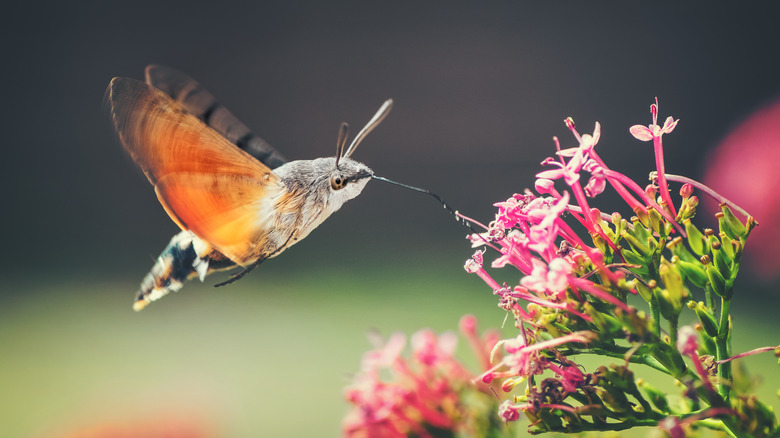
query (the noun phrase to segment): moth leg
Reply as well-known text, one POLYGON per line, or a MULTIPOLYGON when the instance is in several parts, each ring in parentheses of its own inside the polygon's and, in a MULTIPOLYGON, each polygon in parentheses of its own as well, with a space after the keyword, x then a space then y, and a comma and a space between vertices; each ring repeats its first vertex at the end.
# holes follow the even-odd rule
POLYGON ((216 284, 215 287, 219 287, 227 285, 232 283, 238 280, 254 269, 267 259, 273 257, 281 252, 288 246, 289 242, 293 240, 296 233, 294 231, 288 238, 283 245, 278 248, 269 254, 268 255, 264 255, 240 272, 234 275, 229 279, 223 282, 216 284))

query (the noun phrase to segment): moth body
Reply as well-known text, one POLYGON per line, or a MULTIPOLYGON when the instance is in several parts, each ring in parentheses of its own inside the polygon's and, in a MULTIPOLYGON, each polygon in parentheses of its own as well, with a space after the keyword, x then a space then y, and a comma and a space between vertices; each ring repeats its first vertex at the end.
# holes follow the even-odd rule
POLYGON ((202 282, 209 273, 239 266, 246 269, 224 284, 234 281, 266 259, 274 257, 305 237, 347 201, 358 196, 374 173, 366 166, 350 158, 358 144, 389 112, 393 101, 387 100, 345 151, 348 130, 346 123, 342 124, 337 142, 337 156, 287 162, 282 155, 254 134, 196 82, 182 73, 160 66, 148 66, 145 83, 128 78, 114 78, 108 86, 107 97, 112 119, 124 148, 144 172, 164 209, 182 231, 173 237, 141 284, 134 307, 137 311, 170 292, 179 290, 186 279, 199 278, 202 282))

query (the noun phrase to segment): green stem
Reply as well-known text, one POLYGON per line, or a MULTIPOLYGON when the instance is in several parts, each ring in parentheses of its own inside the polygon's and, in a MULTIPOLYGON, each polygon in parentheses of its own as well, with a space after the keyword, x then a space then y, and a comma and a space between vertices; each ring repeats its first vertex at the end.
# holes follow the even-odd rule
POLYGON ((679 319, 679 313, 673 316, 669 321, 670 333, 670 344, 675 348, 677 344, 678 333, 679 319))
POLYGON ((705 295, 706 305, 710 313, 714 316, 715 308, 715 304, 713 296, 713 291, 711 287, 708 282, 708 284, 706 284, 704 289, 705 291, 705 295))
MULTIPOLYGON (((721 299, 721 311, 719 328, 716 340, 716 360, 719 361, 730 357, 730 348, 729 344, 730 336, 729 318, 730 304, 730 300, 721 299)), ((726 400, 728 400, 732 376, 731 362, 720 363, 718 369, 718 373, 720 380, 718 383, 718 393, 726 400)))
MULTIPOLYGON (((672 376, 672 373, 655 358, 648 354, 636 354, 629 357, 628 362, 633 363, 642 364, 648 366, 668 375, 672 376)), ((571 354, 592 354, 616 358, 625 359, 625 353, 615 352, 598 348, 593 348, 593 349, 573 351, 571 354)))
POLYGON ((595 431, 619 431, 641 426, 646 426, 653 427, 657 426, 660 420, 656 419, 644 419, 626 418, 617 423, 600 423, 596 424, 585 421, 577 424, 575 431, 563 430, 556 430, 560 432, 572 432, 595 431))
POLYGON ((660 338, 660 326, 661 322, 660 307, 656 294, 652 293, 650 302, 652 315, 653 319, 655 322, 653 329, 654 334, 656 338, 660 338))

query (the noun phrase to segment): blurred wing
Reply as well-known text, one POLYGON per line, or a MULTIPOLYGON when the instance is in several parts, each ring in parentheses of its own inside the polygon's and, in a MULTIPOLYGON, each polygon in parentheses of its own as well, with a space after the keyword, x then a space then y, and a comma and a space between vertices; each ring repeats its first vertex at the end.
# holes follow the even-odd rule
POLYGON ((109 85, 108 100, 114 124, 124 147, 155 187, 158 198, 169 215, 181 228, 190 230, 236 263, 244 265, 257 259, 273 222, 273 204, 286 192, 278 177, 267 167, 236 147, 162 92, 142 82, 125 78, 114 78, 109 85))
POLYGON ((287 162, 286 158, 265 141, 251 132, 251 130, 215 99, 215 97, 193 79, 180 71, 159 65, 148 65, 146 69, 146 83, 162 91, 182 105, 184 109, 200 119, 241 149, 245 151, 270 168, 273 169, 287 162))

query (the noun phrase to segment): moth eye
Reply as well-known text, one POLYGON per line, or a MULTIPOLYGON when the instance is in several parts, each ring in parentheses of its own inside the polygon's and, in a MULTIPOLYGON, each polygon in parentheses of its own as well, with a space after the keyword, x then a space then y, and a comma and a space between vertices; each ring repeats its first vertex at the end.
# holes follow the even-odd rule
POLYGON ((341 177, 342 176, 331 176, 330 180, 331 188, 334 190, 339 190, 343 188, 346 184, 346 179, 341 177))

